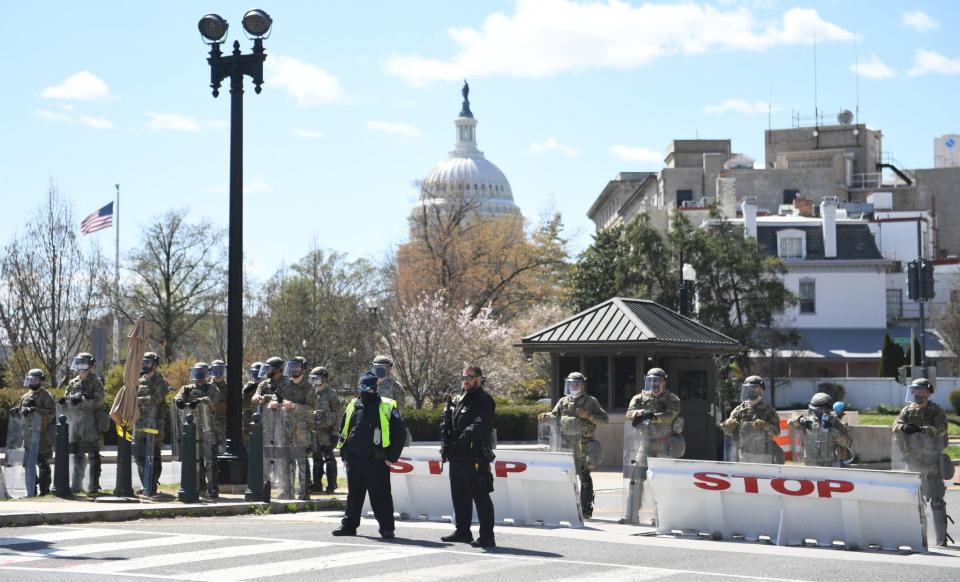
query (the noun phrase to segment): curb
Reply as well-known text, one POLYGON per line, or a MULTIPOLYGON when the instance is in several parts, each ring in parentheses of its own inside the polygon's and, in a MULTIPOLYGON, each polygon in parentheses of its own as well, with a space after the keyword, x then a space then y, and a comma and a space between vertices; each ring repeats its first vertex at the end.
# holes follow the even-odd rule
POLYGON ((152 509, 148 507, 117 508, 73 511, 58 511, 0 515, 0 527, 23 527, 45 525, 57 525, 96 522, 113 522, 184 517, 216 517, 255 514, 276 514, 321 511, 343 510, 346 505, 345 499, 323 499, 307 501, 288 500, 278 501, 272 500, 269 504, 262 502, 234 502, 199 505, 194 504, 152 509))

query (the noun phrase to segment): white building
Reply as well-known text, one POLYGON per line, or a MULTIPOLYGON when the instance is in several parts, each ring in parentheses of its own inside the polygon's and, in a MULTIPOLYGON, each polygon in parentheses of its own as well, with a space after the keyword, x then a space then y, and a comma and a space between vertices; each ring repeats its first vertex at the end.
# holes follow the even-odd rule
POLYGON ((941 168, 960 167, 960 135, 954 134, 948 134, 934 139, 934 168, 941 168))

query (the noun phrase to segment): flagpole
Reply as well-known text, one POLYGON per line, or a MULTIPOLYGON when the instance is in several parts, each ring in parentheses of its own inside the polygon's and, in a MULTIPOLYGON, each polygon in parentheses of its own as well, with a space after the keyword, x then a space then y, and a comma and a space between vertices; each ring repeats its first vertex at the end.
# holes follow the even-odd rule
POLYGON ((119 184, 115 184, 116 192, 115 225, 115 288, 113 328, 113 365, 119 364, 119 317, 118 313, 119 305, 119 224, 119 207, 120 189, 119 184))

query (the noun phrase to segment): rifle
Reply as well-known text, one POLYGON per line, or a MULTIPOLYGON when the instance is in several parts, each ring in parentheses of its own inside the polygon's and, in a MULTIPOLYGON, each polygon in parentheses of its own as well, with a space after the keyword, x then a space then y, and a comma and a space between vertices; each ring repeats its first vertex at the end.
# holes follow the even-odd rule
POLYGON ((442 475, 443 466, 448 460, 449 453, 453 438, 452 411, 453 413, 452 398, 447 394, 444 409, 441 416, 440 431, 440 439, 441 445, 440 447, 441 461, 440 471, 442 475))

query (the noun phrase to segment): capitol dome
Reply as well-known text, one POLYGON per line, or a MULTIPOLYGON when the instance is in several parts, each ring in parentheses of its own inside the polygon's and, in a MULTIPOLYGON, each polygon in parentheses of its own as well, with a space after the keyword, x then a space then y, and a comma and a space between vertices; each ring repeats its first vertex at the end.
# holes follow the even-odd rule
POLYGON ((460 116, 454 121, 457 131, 457 142, 454 150, 450 152, 448 159, 441 161, 427 174, 422 183, 420 199, 414 208, 412 216, 422 213, 425 206, 447 206, 453 198, 463 197, 476 202, 476 212, 484 216, 519 216, 519 209, 514 202, 511 187, 505 175, 496 165, 489 161, 477 147, 476 136, 476 122, 471 111, 468 97, 469 87, 465 82, 463 90, 464 101, 460 116))

